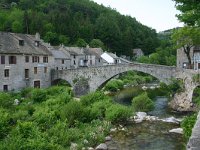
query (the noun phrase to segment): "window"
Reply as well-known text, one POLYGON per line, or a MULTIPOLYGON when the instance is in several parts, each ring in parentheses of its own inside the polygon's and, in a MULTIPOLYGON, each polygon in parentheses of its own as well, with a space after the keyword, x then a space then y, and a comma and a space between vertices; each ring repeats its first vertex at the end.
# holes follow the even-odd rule
POLYGON ((19 40, 19 45, 22 46, 24 45, 24 40, 19 40))
POLYGON ((32 56, 32 61, 33 63, 38 62, 39 64, 39 57, 37 56, 32 56))
POLYGON ((5 56, 1 56, 1 64, 5 64, 5 56))
POLYGON ((34 67, 34 74, 37 74, 37 67, 34 67))
POLYGON ((8 91, 8 85, 3 85, 3 91, 8 91))
POLYGON ((29 61, 29 56, 25 56, 25 62, 28 63, 29 61))
POLYGON ((47 67, 44 67, 44 73, 47 73, 47 67))
POLYGON ((25 69, 25 77, 26 79, 29 78, 29 69, 25 69))
POLYGON ((74 57, 73 55, 74 59, 76 58, 75 54, 74 57))
POLYGON ((39 47, 39 41, 35 41, 35 46, 38 47, 39 47))
POLYGON ((9 77, 9 69, 5 69, 4 72, 4 77, 9 77))
POLYGON ((9 64, 16 64, 16 56, 9 56, 9 64))
POLYGON ((74 65, 76 65, 75 59, 74 61, 74 65))
POLYGON ((64 59, 62 59, 62 64, 64 64, 64 59))
POLYGON ((43 63, 48 63, 48 57, 44 56, 46 57, 43 57, 43 63))

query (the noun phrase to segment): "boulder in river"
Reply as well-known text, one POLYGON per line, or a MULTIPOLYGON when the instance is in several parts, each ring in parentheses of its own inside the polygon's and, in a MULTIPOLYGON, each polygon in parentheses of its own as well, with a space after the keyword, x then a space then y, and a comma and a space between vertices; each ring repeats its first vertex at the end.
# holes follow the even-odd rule
POLYGON ((96 147, 96 150, 107 150, 108 148, 106 144, 104 143, 102 143, 96 147))
POLYGON ((175 129, 169 130, 170 133, 174 133, 183 134, 183 129, 181 128, 177 128, 175 129))

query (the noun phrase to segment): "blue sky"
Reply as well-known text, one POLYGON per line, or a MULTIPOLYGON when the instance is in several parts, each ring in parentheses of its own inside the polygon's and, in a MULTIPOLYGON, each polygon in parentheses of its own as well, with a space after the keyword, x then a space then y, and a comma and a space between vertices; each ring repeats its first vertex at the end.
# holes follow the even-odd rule
POLYGON ((114 8, 120 13, 125 15, 129 15, 136 18, 141 23, 157 30, 157 32, 163 31, 169 29, 180 26, 183 26, 183 23, 180 23, 175 16, 175 15, 179 13, 176 9, 175 7, 175 3, 171 0, 92 0, 99 4, 103 4, 105 6, 111 6, 109 7, 114 8))

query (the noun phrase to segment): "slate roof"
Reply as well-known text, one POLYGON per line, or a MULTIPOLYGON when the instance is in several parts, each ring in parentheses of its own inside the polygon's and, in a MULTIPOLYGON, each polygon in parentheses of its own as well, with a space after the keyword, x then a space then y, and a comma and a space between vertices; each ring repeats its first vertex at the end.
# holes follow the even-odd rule
POLYGON ((39 41, 35 39, 35 36, 26 34, 13 33, 5 32, 0 32, 0 54, 19 54, 36 55, 52 55, 52 54, 48 49, 46 46, 44 46, 42 41, 40 41, 40 43, 38 47, 35 45, 35 41, 39 41), (20 45, 19 42, 21 40, 25 41, 24 42, 24 45, 20 45))
POLYGON ((88 48, 84 49, 84 51, 86 55, 93 55, 97 57, 97 58, 101 58, 102 53, 103 55, 103 50, 100 48, 88 48))
POLYGON ((79 47, 63 47, 63 49, 67 51, 70 55, 84 55, 83 49, 79 47))
POLYGON ((68 55, 62 51, 60 50, 53 50, 51 51, 55 59, 70 59, 68 55))

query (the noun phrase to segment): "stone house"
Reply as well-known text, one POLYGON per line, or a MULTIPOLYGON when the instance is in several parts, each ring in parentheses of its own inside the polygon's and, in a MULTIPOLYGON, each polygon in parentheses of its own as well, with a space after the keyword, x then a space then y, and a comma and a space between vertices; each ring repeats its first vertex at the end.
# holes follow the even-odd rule
POLYGON ((50 86, 51 82, 50 71, 51 73, 51 66, 55 63, 51 53, 41 40, 39 34, 35 36, 24 34, 9 33, 5 32, 0 32, 0 91, 17 91, 23 88, 28 87, 36 87, 41 88, 50 86))
POLYGON ((84 51, 85 54, 87 59, 87 64, 88 68, 90 66, 102 66, 103 64, 103 59, 101 57, 102 53, 103 55, 103 50, 100 48, 85 48, 84 51))
POLYGON ((200 46, 195 46, 191 48, 190 54, 192 66, 189 66, 188 63, 188 59, 185 53, 184 52, 183 48, 177 49, 177 66, 178 68, 193 69, 197 70, 200 69, 200 46))
POLYGON ((120 64, 121 62, 120 58, 115 54, 108 52, 104 52, 101 56, 101 57, 103 60, 103 65, 107 65, 120 64))
POLYGON ((53 47, 55 48, 51 50, 51 52, 54 58, 54 69, 58 70, 69 69, 70 69, 71 65, 71 63, 70 54, 66 51, 64 50, 63 45, 62 47, 58 48, 60 47, 53 47))
POLYGON ((83 67, 87 66, 87 60, 86 56, 84 52, 84 48, 76 47, 63 47, 62 49, 67 53, 69 53, 70 59, 71 60, 70 64, 70 68, 73 69, 74 67, 74 69, 76 68, 83 67))
POLYGON ((142 50, 138 48, 137 49, 133 49, 133 57, 136 59, 142 56, 144 56, 144 54, 142 50))

